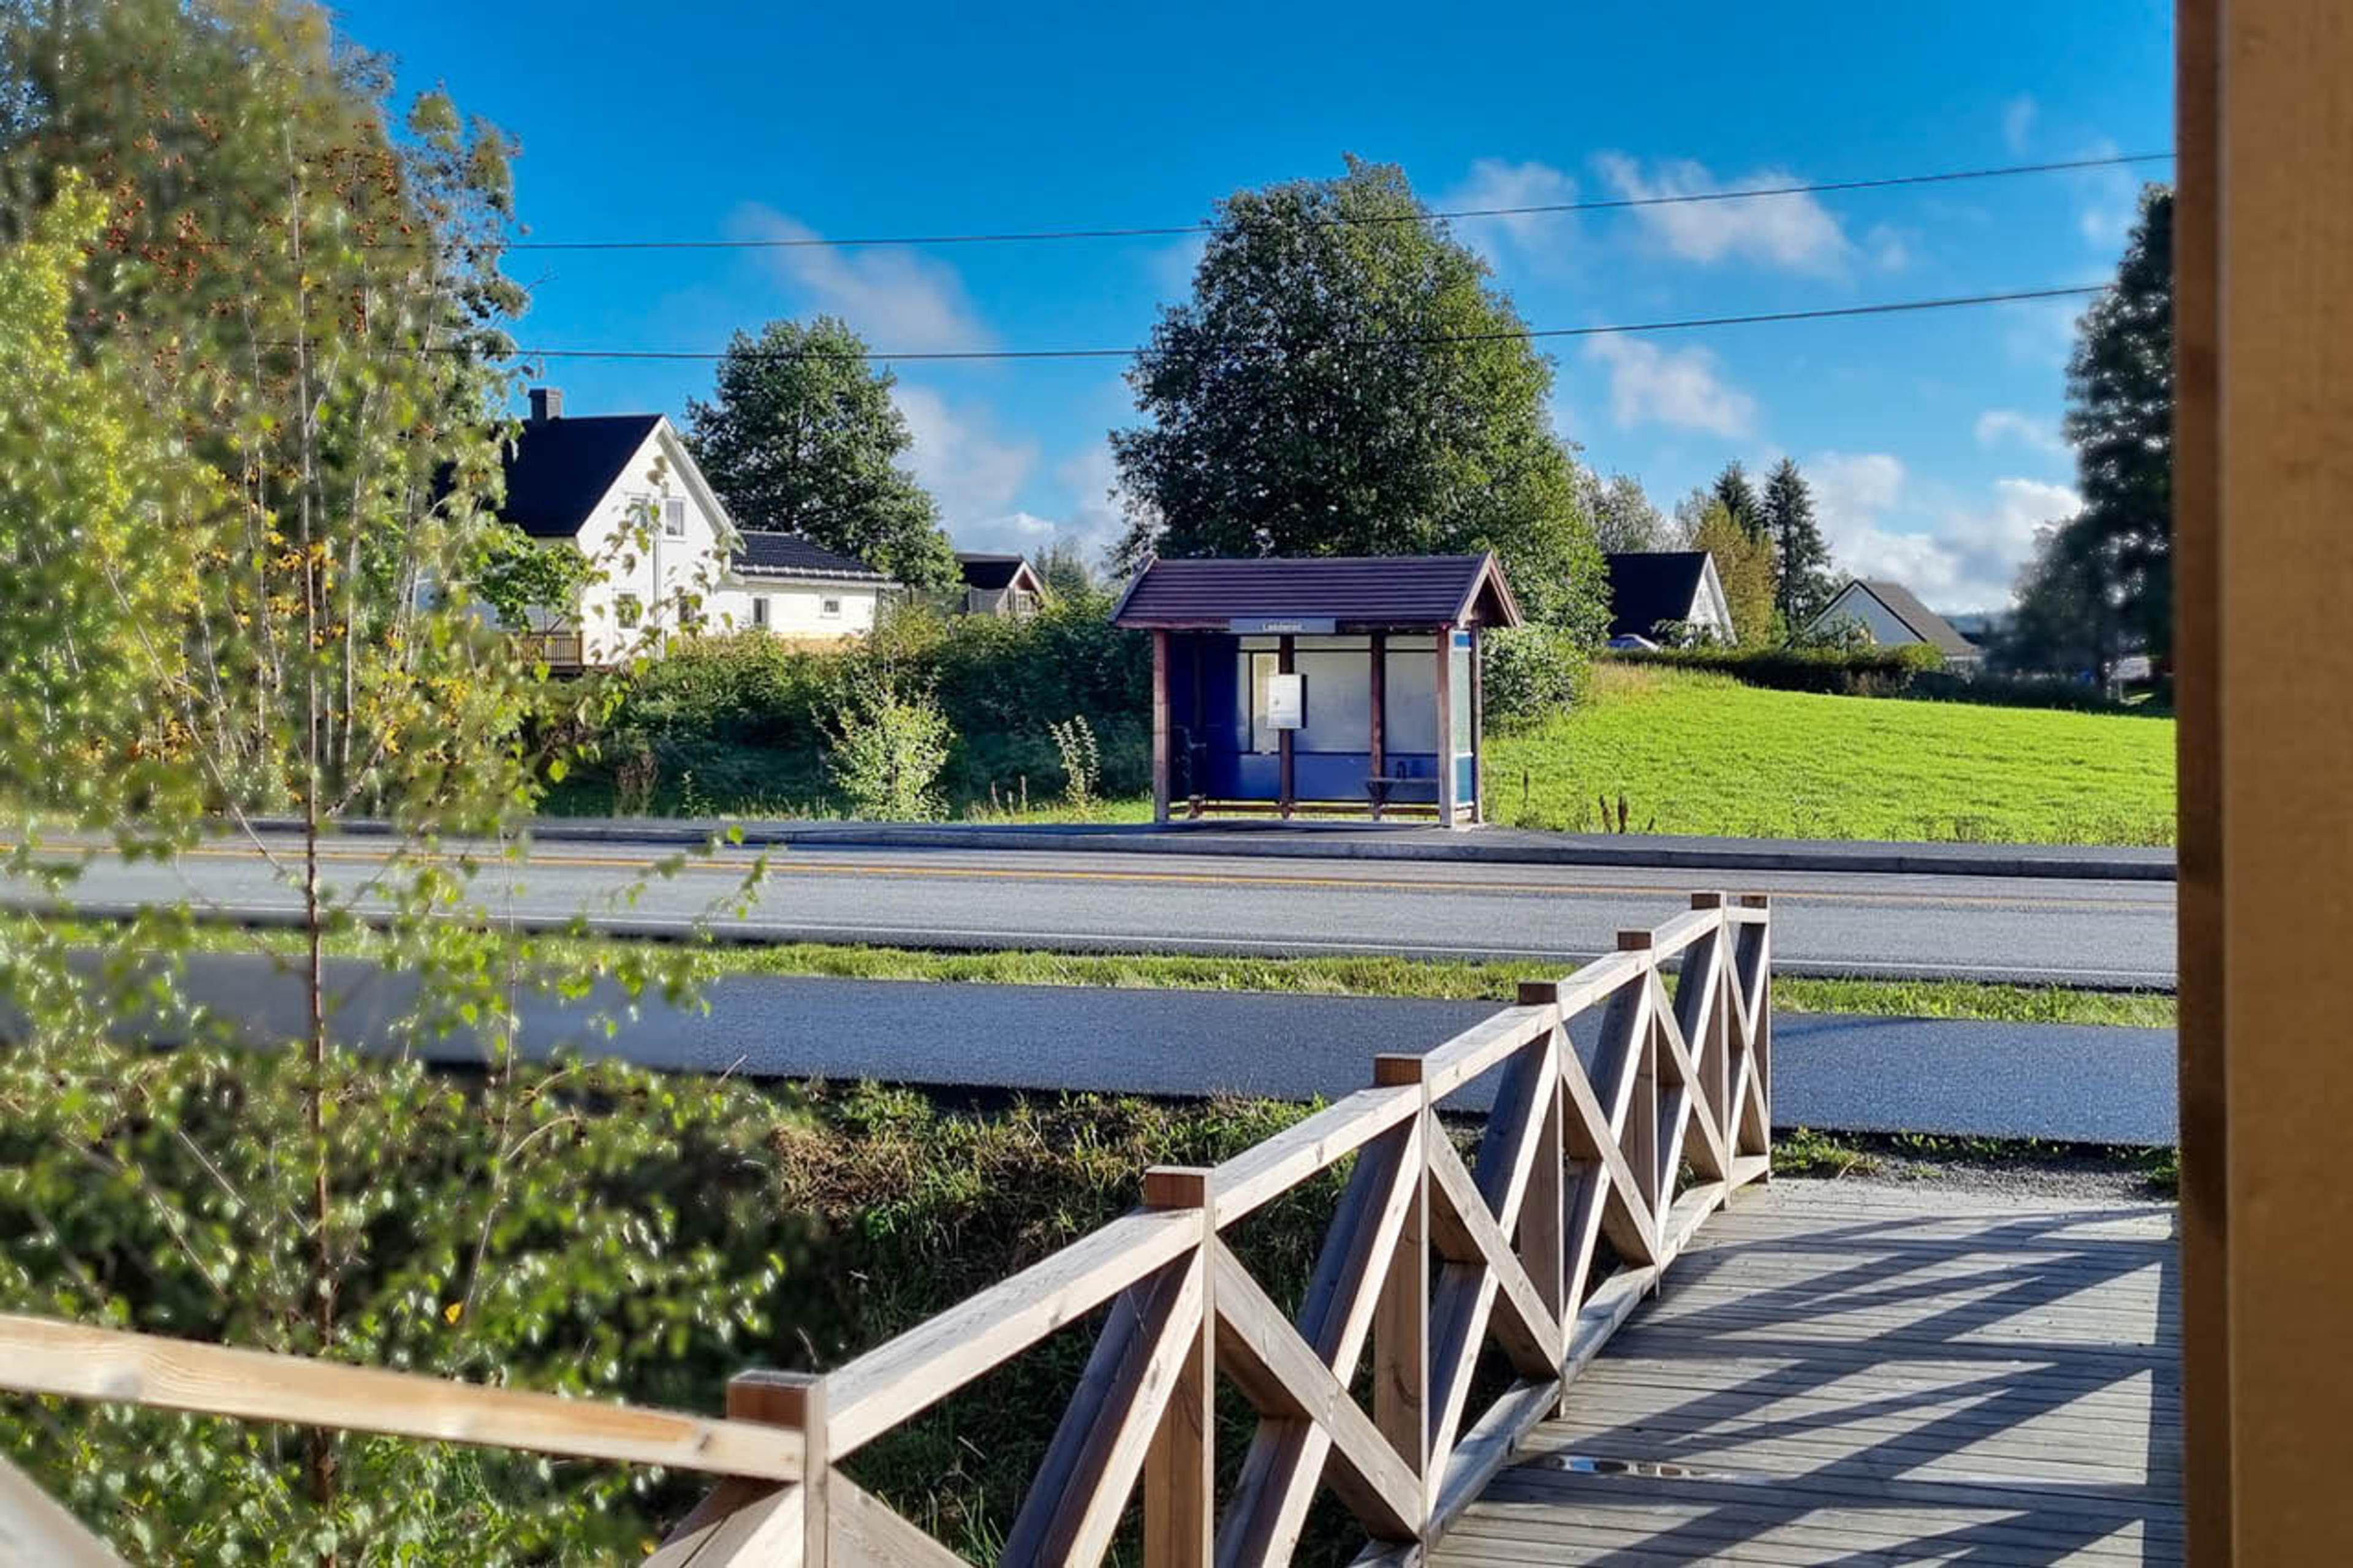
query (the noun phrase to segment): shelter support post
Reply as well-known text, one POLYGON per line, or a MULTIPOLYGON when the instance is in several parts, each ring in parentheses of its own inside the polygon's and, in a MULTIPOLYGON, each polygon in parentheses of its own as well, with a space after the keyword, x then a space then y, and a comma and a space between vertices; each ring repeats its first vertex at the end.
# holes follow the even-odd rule
POLYGON ((1169 820, 1171 795, 1171 748, 1168 677, 1169 635, 1164 628, 1153 631, 1152 751, 1154 822, 1163 826, 1169 820))
POLYGON ((2353 1120, 2353 1054, 2340 1048, 2353 1005, 2353 968, 2335 958, 2353 938, 2353 724, 2341 695, 2353 682, 2353 640, 2311 635, 2339 611, 2353 574, 2353 539, 2337 519, 2353 476, 2353 404, 2344 386, 2353 358, 2353 205, 2323 195, 2353 186, 2353 16, 2341 0, 2184 0, 2178 11, 2179 191, 2175 222, 2177 382, 2174 501, 2179 769, 2180 1215, 2189 1561, 2200 1565, 2340 1562, 2353 1535, 2353 1490, 2343 1484, 2353 1363, 2344 1352, 2344 1303, 2353 1293, 2353 1187, 2342 1174, 2344 1130, 2353 1120))
MULTIPOLYGON (((1387 632, 1376 629, 1369 637, 1368 739, 1369 773, 1373 779, 1385 779, 1388 775, 1385 731, 1387 632)), ((1381 821, 1384 797, 1381 785, 1369 785, 1371 802, 1370 815, 1373 821, 1381 821)))
MULTIPOLYGON (((1279 806, 1281 816, 1287 820, 1293 816, 1295 798, 1294 753, 1294 731, 1289 729, 1278 731, 1279 765, 1279 806)), ((1280 637, 1278 644, 1278 671, 1285 676, 1293 673, 1295 668, 1295 644, 1293 636, 1285 635, 1280 637)))

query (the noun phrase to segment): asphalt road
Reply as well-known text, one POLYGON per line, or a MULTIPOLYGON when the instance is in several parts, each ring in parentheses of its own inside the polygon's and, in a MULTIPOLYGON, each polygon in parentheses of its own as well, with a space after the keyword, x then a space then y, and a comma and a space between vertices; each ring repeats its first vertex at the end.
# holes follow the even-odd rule
MULTIPOLYGON (((974 948, 1019 947, 1254 954, 1394 953, 1416 956, 1588 958, 1613 947, 1619 929, 1651 926, 1684 908, 1694 888, 1772 893, 1776 966, 1785 973, 1965 977, 2092 985, 2170 987, 2174 982, 2174 900, 2171 882, 1331 860, 1261 857, 806 847, 778 849, 748 914, 719 910, 753 858, 735 850, 660 878, 668 846, 543 845, 497 902, 528 918, 557 921, 579 913, 613 931, 682 934, 705 918, 721 937, 974 948)), ((167 866, 92 859, 72 899, 90 910, 185 899, 200 908, 252 919, 287 915, 300 906, 281 875, 254 848, 224 842, 167 866)), ((372 842, 353 837, 330 850, 330 881, 356 887, 379 866, 372 842)), ((47 895, 29 885, 0 881, 0 900, 38 904, 47 895)))
MULTIPOLYGON (((1367 1085, 1375 1054, 1425 1051, 1493 1012, 1495 1004, 1282 994, 727 976, 706 988, 707 1013, 649 1001, 609 1038, 591 1022, 600 1013, 620 1017, 627 1001, 610 987, 577 1005, 534 998, 524 1005, 524 1047, 534 1054, 563 1046, 665 1068, 999 1089, 1086 1090, 1194 1098, 1227 1093, 1285 1099, 1336 1096, 1367 1085)), ((1788 1127, 2154 1144, 2171 1142, 2175 1129, 2174 1040, 2170 1030, 1997 1024, 1781 1013, 1774 1017, 1775 1122, 1788 1127)), ((265 960, 213 954, 197 959, 189 981, 195 997, 282 1037, 301 1035, 305 1016, 301 990, 265 960)), ((345 1042, 378 1052, 400 1048, 390 1023, 407 982, 353 961, 337 963, 338 1033, 345 1042)), ((459 1038, 426 1047, 440 1060, 479 1061, 479 1047, 459 1038)), ((1461 1110, 1483 1109, 1488 1085, 1473 1084, 1448 1103, 1461 1110)), ((1573 1021, 1571 1036, 1589 1057, 1597 1018, 1573 1021)))

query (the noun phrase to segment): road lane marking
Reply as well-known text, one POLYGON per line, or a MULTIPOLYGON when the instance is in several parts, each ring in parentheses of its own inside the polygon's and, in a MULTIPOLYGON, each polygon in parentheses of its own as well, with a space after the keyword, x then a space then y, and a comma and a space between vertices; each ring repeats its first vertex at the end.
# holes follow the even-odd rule
MULTIPOLYGON (((1432 880, 1278 874, 1091 870, 1062 868, 965 867, 873 862, 827 865, 804 859, 771 859, 769 875, 860 877, 878 876, 918 880, 947 879, 1331 889, 1421 893, 1577 897, 1685 897, 1710 874, 1695 869, 1690 880, 1662 886, 1432 880)), ((2172 913, 2164 900, 2077 898, 2042 899, 2000 894, 1874 892, 1828 889, 1771 889, 1774 899, 1825 903, 1906 907, 1961 905, 2039 910, 2172 913)), ((537 855, 512 864, 527 868, 655 870, 670 861, 681 870, 741 878, 754 869, 754 861, 560 854, 537 855)), ((183 851, 181 858, 263 862, 260 852, 246 848, 200 847, 183 851)), ((367 851, 322 849, 321 860, 380 865, 386 857, 367 851)), ((486 868, 509 863, 494 853, 477 857, 486 868)), ((448 853, 422 858, 440 865, 461 857, 448 853)))

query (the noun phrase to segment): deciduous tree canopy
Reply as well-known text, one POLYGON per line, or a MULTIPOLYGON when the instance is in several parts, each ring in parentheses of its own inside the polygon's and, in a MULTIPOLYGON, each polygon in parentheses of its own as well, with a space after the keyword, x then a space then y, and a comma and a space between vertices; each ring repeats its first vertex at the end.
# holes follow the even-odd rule
POLYGON ((1188 301, 1167 308, 1128 377, 1147 423, 1112 437, 1132 522, 1119 555, 1130 566, 1152 551, 1176 555, 1364 554, 1496 551, 1525 613, 1594 641, 1607 625, 1599 555, 1577 495, 1573 460, 1549 424, 1550 364, 1532 348, 1511 302, 1490 285, 1486 267, 1427 215, 1398 170, 1350 160, 1345 177, 1243 191, 1223 201, 1188 301))
POLYGON ((691 401, 689 445, 739 527, 794 531, 915 586, 944 589, 956 580, 953 548, 940 528, 935 500, 903 466, 913 436, 891 395, 896 376, 865 361, 866 344, 845 322, 828 316, 807 322, 771 321, 757 337, 736 331, 718 369, 714 402, 691 401))

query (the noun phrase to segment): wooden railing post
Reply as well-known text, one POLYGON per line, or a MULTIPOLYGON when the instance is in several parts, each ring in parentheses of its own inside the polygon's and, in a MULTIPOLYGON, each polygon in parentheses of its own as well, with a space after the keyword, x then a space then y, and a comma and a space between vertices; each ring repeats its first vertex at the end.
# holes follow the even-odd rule
POLYGON ((1200 1321, 1181 1352, 1182 1359, 1147 1450, 1144 1468, 1145 1568, 1208 1568, 1214 1554, 1215 1309, 1214 1273, 1207 1265, 1215 1238, 1210 1170, 1195 1167, 1153 1167, 1145 1173, 1143 1195, 1147 1208, 1196 1210, 1200 1214, 1203 1281, 1200 1321))
MULTIPOLYGON (((1767 893, 1743 894, 1738 900, 1742 907, 1761 911, 1765 918, 1748 929, 1754 935, 1753 957, 1750 961, 1757 976, 1757 1003, 1751 1047, 1764 1135, 1759 1147, 1755 1152, 1769 1158, 1771 1151, 1772 1073, 1771 1068, 1772 990, 1770 895, 1767 893)), ((1746 984, 1749 977, 1744 973, 1738 983, 1746 984)))
MULTIPOLYGON (((1662 1193, 1667 1183, 1661 1171, 1660 1108, 1657 1061, 1657 1025, 1654 1017, 1647 1020, 1632 1045, 1638 1056, 1623 1137, 1623 1152, 1641 1187, 1641 1194, 1656 1221, 1663 1221, 1662 1193)), ((1625 930, 1617 934, 1619 952, 1641 953, 1647 970, 1653 966, 1651 933, 1646 930, 1625 930)))
POLYGON ((1416 1166, 1409 1208, 1386 1268, 1373 1319, 1374 1423, 1421 1482, 1421 1495, 1412 1511, 1417 1523, 1429 1520, 1438 1479, 1431 1475, 1429 1419, 1430 1363, 1430 1267, 1429 1255, 1427 1144, 1431 1117, 1422 1057, 1383 1054, 1374 1059, 1376 1087, 1411 1087, 1421 1090, 1421 1101, 1405 1146, 1416 1166))
POLYGON ((827 1568, 830 1549, 830 1467, 828 1445, 826 1384, 821 1375, 755 1368, 733 1376, 726 1387, 726 1407, 729 1417, 795 1428, 802 1432, 807 1448, 806 1471, 801 1487, 802 1544, 799 1568, 827 1568))

